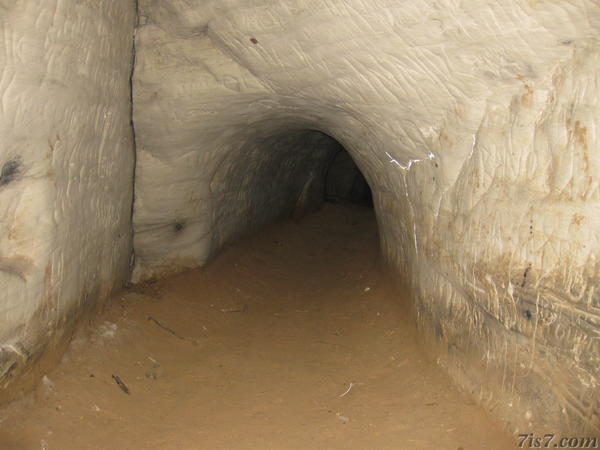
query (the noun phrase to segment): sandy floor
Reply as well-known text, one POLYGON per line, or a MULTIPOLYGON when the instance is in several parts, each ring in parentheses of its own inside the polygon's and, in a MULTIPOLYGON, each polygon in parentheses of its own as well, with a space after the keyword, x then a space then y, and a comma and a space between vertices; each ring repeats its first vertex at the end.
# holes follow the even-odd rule
POLYGON ((402 307, 402 295, 388 287, 378 265, 376 224, 370 209, 328 205, 320 214, 275 225, 229 249, 205 269, 134 287, 116 297, 105 315, 79 332, 62 364, 45 378, 35 393, 0 410, 0 449, 455 449, 514 449, 515 441, 468 399, 457 392, 443 372, 423 355, 416 342, 414 330, 402 307))

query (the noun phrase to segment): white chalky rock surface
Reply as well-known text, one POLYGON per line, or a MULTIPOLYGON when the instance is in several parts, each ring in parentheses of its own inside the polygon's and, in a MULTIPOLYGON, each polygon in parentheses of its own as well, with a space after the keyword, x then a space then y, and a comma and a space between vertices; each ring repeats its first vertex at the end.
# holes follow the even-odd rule
POLYGON ((129 77, 131 73, 135 11, 133 2, 106 0, 0 0, 0 223, 0 400, 17 392, 13 382, 28 364, 38 361, 46 347, 46 359, 57 359, 51 349, 61 342, 60 335, 68 331, 77 313, 127 280, 131 253, 131 211, 134 152, 130 115, 129 77))
POLYGON ((301 130, 316 130, 337 139, 351 154, 372 186, 385 257, 409 280, 414 290, 419 323, 441 363, 458 383, 515 428, 547 425, 553 430, 595 430, 599 425, 599 407, 600 201, 599 103, 600 91, 600 9, 594 1, 487 1, 293 0, 289 1, 195 0, 140 0, 140 27, 137 34, 137 61, 134 76, 134 120, 138 150, 134 214, 135 280, 203 263, 224 243, 248 229, 286 213, 322 168, 324 151, 301 130), (533 412, 525 424, 522 411, 533 412))
POLYGON ((518 430, 541 426, 556 432, 588 432, 600 428, 600 316, 600 113, 600 5, 592 0, 420 1, 360 0, 140 0, 132 112, 138 150, 135 180, 130 88, 135 7, 134 0, 0 0, 0 381, 0 401, 15 394, 26 369, 56 354, 76 315, 129 278, 132 242, 131 211, 135 181, 133 220, 136 280, 203 264, 233 238, 276 218, 316 207, 322 199, 324 171, 340 143, 351 153, 373 189, 384 256, 412 286, 419 325, 432 351, 458 384, 518 430))

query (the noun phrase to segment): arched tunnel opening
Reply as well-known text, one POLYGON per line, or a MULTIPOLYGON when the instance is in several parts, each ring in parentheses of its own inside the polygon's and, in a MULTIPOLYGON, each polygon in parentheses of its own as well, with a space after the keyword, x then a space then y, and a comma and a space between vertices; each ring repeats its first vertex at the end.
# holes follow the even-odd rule
POLYGON ((597 40, 600 9, 589 2, 404 2, 345 0, 326 1, 76 0, 0 1, 0 449, 172 448, 358 448, 426 449, 431 448, 594 447, 600 444, 599 338, 600 162, 598 155, 600 51, 597 40))
MULTIPOLYGON (((295 129, 287 130, 284 126, 283 131, 273 131, 264 138, 259 131, 257 136, 253 132, 251 138, 243 141, 221 159, 211 178, 209 191, 220 211, 214 217, 213 227, 223 242, 234 241, 238 236, 249 233, 274 220, 290 217, 299 217, 318 210, 326 203, 359 205, 373 207, 371 190, 367 181, 352 157, 340 142, 324 132, 312 129, 295 129)), ((214 249, 221 244, 218 239, 211 242, 214 249)))

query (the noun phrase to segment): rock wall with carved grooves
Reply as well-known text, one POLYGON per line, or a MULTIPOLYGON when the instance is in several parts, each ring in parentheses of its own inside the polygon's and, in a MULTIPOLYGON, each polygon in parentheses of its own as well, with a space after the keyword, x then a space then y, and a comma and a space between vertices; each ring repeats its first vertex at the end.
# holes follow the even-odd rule
POLYGON ((131 211, 134 157, 129 80, 132 68, 133 39, 136 14, 134 2, 103 0, 0 0, 0 401, 15 397, 22 389, 31 387, 41 373, 59 358, 75 318, 85 309, 128 280, 132 244, 131 211))
POLYGON ((426 346, 457 383, 516 431, 540 428, 576 433, 600 428, 600 263, 600 102, 600 6, 593 0, 466 1, 318 0, 138 0, 44 0, 0 0, 0 401, 15 396, 58 358, 76 317, 130 278, 140 280, 203 264, 233 239, 277 218, 316 208, 323 200, 326 168, 341 146, 349 152, 370 185, 379 225, 383 257, 413 291, 415 313, 426 346), (136 6, 135 62, 132 74, 136 6))
POLYGON ((430 349, 459 385, 517 430, 546 425, 556 430, 591 430, 599 426, 598 368, 600 364, 599 347, 600 154, 598 150, 600 79, 600 9, 593 1, 470 1, 310 0, 248 2, 239 0, 141 0, 134 88, 134 116, 139 155, 134 216, 137 279, 204 262, 229 238, 290 208, 310 172, 318 171, 318 164, 284 179, 273 178, 279 167, 293 172, 312 150, 290 144, 264 145, 276 137, 314 129, 333 137, 351 153, 372 188, 384 256, 413 286, 418 323, 430 349))

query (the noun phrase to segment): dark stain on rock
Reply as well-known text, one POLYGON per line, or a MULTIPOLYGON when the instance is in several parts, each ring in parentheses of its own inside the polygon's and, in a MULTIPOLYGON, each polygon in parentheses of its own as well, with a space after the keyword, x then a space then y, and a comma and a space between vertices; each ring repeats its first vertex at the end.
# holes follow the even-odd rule
POLYGON ((6 162, 5 162, 0 171, 0 186, 6 185, 16 180, 21 172, 21 161, 17 158, 15 158, 6 162))
POLYGON ((179 221, 174 224, 174 229, 176 233, 178 233, 182 231, 185 227, 186 225, 184 221, 179 221))
POLYGON ((531 320, 533 315, 531 311, 532 310, 526 309, 524 312, 525 317, 529 320, 531 320))
POLYGON ((258 45, 258 40, 256 38, 252 37, 250 38, 250 42, 256 45, 257 43, 258 45))
POLYGON ((530 271, 531 267, 532 266, 528 266, 525 270, 523 274, 523 280, 521 284, 521 287, 523 287, 525 286, 528 273, 530 271))

